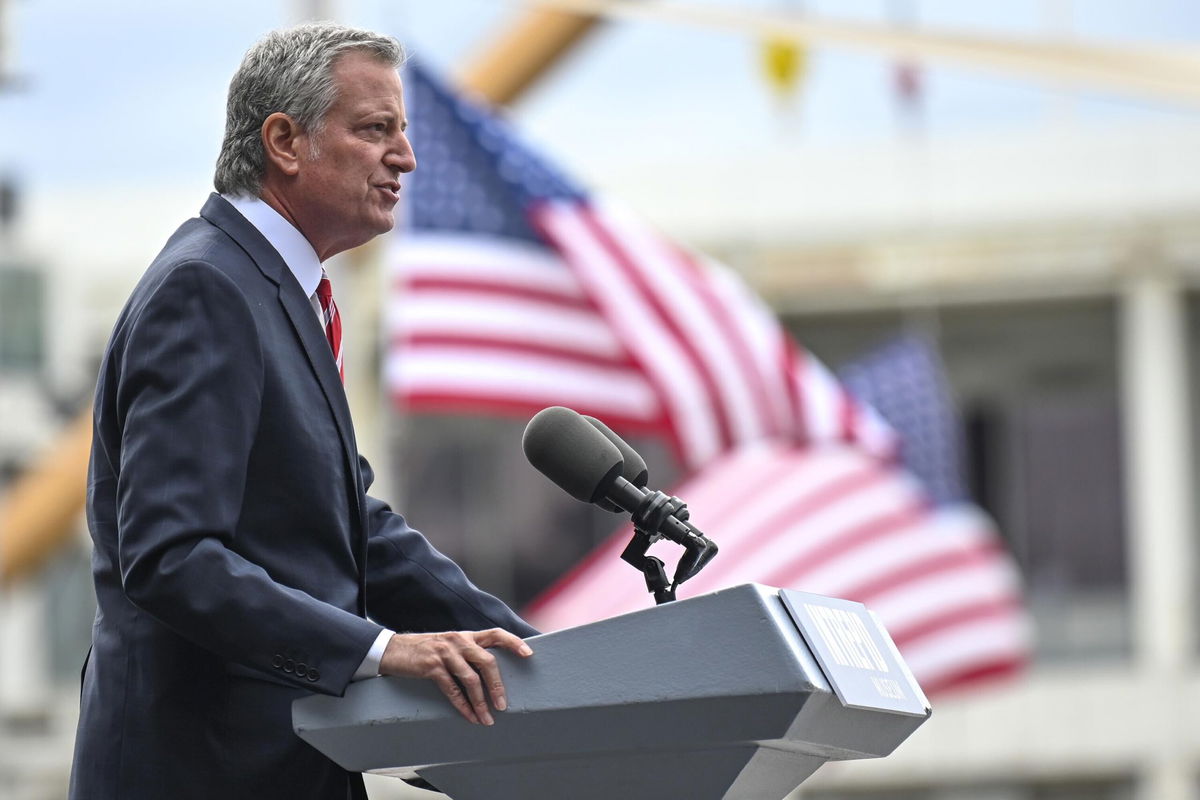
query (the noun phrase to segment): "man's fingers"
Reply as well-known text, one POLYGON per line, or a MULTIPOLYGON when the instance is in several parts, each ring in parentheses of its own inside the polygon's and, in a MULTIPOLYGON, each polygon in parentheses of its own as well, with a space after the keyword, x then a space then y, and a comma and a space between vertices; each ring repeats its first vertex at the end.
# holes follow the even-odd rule
POLYGON ((533 651, 521 638, 509 632, 499 628, 495 628, 475 633, 475 642, 483 647, 502 647, 524 657, 532 655, 533 651))
POLYGON ((494 720, 491 715, 486 697, 478 675, 472 670, 467 670, 458 680, 467 687, 468 696, 476 716, 483 724, 489 726, 494 724, 494 720))
POLYGON ((500 711, 506 710, 507 706, 506 695, 499 667, 495 658, 492 654, 479 647, 470 651, 464 652, 464 656, 472 665, 479 674, 496 709, 500 711))
POLYGON ((433 678, 434 682, 448 699, 454 708, 471 723, 476 724, 480 722, 467 698, 458 682, 448 673, 443 673, 433 678))
POLYGON ((491 716, 480 676, 472 666, 461 654, 454 654, 449 660, 448 667, 451 673, 464 690, 477 718, 485 725, 490 725, 494 722, 491 716))

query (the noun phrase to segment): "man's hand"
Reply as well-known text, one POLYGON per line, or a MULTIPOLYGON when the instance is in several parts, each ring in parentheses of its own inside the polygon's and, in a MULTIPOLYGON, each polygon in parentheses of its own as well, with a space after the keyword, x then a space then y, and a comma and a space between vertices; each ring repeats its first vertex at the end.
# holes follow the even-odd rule
POLYGON ((496 628, 491 630, 418 634, 395 634, 388 642, 380 664, 380 674, 431 679, 467 720, 477 724, 492 725, 494 721, 489 711, 487 699, 489 695, 496 710, 503 711, 508 705, 496 658, 484 648, 502 647, 524 657, 532 655, 533 650, 518 637, 502 629, 496 628))

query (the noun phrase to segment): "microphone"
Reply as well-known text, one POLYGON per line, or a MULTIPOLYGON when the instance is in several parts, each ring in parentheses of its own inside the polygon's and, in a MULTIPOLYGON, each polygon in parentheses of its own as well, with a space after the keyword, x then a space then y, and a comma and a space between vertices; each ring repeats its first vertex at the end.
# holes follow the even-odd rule
POLYGON ((538 412, 528 423, 522 438, 522 448, 530 464, 573 497, 588 503, 603 501, 615 480, 621 476, 624 464, 620 450, 596 428, 590 425, 575 411, 555 405, 538 412))
MULTIPOLYGON (((648 470, 644 460, 633 448, 601 421, 591 416, 582 415, 585 420, 604 435, 620 452, 623 462, 621 476, 631 483, 640 488, 644 488, 648 481, 648 470)), ((598 506, 612 512, 619 513, 623 510, 609 501, 602 499, 595 502, 598 506)))
POLYGON ((716 553, 716 546, 687 521, 688 513, 685 504, 677 498, 643 488, 647 472, 643 459, 618 436, 597 420, 591 422, 571 409, 557 406, 544 409, 534 416, 526 427, 522 442, 524 452, 530 463, 552 481, 577 499, 623 510, 631 514, 635 528, 654 539, 664 537, 684 546, 688 550, 680 564, 683 580, 699 571, 716 553), (630 454, 629 465, 622 456, 624 450, 630 454))

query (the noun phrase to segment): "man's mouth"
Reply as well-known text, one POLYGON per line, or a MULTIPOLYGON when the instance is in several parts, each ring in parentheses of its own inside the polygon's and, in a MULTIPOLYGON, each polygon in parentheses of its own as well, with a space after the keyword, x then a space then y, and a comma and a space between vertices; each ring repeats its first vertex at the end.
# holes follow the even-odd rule
POLYGON ((381 190, 390 196, 394 201, 399 199, 400 185, 398 182, 388 182, 383 184, 379 184, 374 187, 381 190))

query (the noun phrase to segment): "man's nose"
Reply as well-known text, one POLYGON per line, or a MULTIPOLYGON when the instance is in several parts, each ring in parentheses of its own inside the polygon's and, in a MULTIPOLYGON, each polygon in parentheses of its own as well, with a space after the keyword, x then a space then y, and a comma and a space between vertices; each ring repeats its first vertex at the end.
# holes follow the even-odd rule
POLYGON ((414 152, 406 136, 400 132, 394 145, 385 156, 384 163, 390 168, 396 169, 401 173, 410 173, 416 168, 416 161, 414 152))

